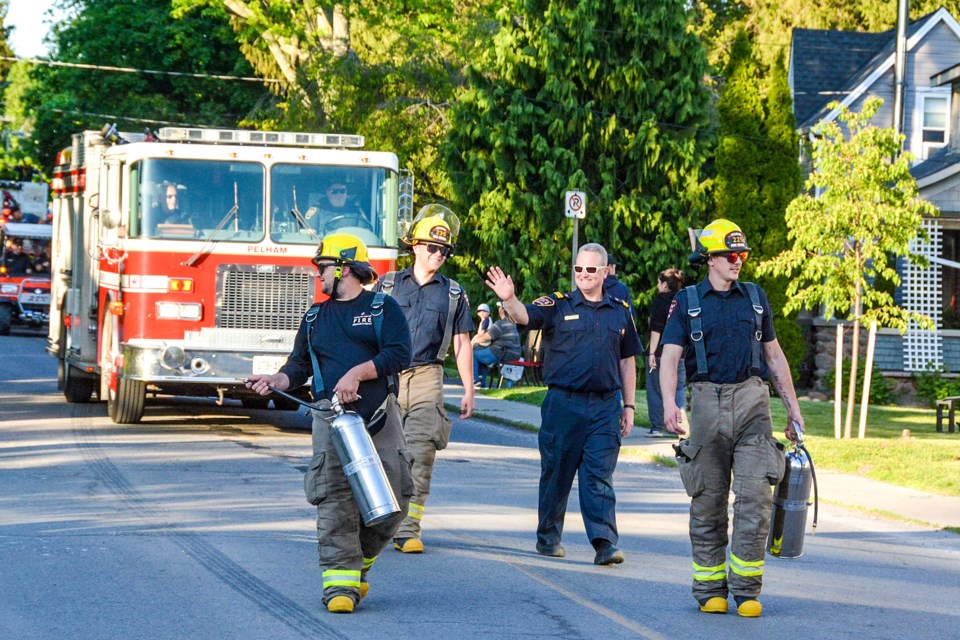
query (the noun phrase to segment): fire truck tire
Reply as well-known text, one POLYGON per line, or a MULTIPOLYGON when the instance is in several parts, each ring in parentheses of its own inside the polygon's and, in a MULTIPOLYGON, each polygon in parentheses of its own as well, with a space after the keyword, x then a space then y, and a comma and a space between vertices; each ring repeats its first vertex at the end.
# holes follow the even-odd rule
POLYGON ((110 393, 108 399, 108 414, 113 422, 119 424, 138 424, 143 417, 146 394, 146 382, 134 380, 118 376, 116 393, 110 393))
POLYGON ((265 409, 269 406, 270 397, 258 397, 246 396, 241 398, 241 403, 244 408, 253 409, 265 409))
POLYGON ((6 336, 10 334, 13 316, 12 308, 8 305, 0 305, 0 335, 6 336))
POLYGON ((63 390, 64 396, 68 403, 85 403, 89 402, 93 393, 98 380, 94 378, 80 377, 77 373, 76 368, 66 363, 61 360, 63 371, 63 390))

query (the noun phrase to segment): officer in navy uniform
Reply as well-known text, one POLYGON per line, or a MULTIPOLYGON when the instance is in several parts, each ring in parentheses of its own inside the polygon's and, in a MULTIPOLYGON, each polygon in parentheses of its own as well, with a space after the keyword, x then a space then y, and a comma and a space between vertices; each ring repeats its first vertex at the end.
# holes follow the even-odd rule
POLYGON ((764 380, 771 379, 788 413, 786 436, 793 441, 803 422, 788 363, 774 333, 772 314, 765 292, 753 283, 739 281, 740 271, 750 249, 739 226, 720 218, 703 229, 691 263, 708 265, 707 279, 676 293, 663 334, 660 373, 665 428, 683 437, 682 412, 675 403, 678 363, 686 346, 686 374, 692 394, 689 438, 675 445, 680 474, 691 501, 689 530, 693 556, 693 595, 704 613, 726 614, 728 592, 734 596, 739 616, 759 617, 763 609, 759 601, 772 502, 771 486, 779 481, 785 468, 782 447, 772 436, 769 391, 764 380), (728 540, 728 502, 731 485, 735 494, 732 540, 728 540), (728 575, 727 550, 730 545, 728 575))
POLYGON ((544 296, 525 306, 516 298, 513 280, 498 267, 489 269, 487 284, 499 297, 510 316, 522 327, 543 330, 544 370, 548 391, 541 407, 542 421, 538 439, 541 458, 541 475, 539 489, 539 519, 536 550, 542 555, 562 558, 566 552, 560 545, 567 503, 575 474, 579 476, 580 507, 586 531, 596 553, 594 563, 600 565, 619 564, 625 559, 618 547, 613 478, 622 439, 629 434, 634 422, 636 379, 635 356, 643 351, 627 302, 605 294, 602 286, 607 270, 607 252, 601 245, 591 243, 581 247, 577 256, 575 291, 544 296), (628 402, 621 407, 619 391, 628 402))

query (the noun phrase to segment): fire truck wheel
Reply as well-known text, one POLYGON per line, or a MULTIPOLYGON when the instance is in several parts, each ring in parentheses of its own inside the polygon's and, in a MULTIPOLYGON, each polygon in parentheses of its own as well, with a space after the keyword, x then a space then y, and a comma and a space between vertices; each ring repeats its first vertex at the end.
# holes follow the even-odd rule
POLYGON ((108 399, 108 412, 112 421, 119 424, 136 424, 141 421, 144 411, 146 392, 146 382, 134 380, 118 376, 116 393, 110 393, 108 399))
POLYGON ((269 406, 270 397, 254 397, 246 396, 241 398, 241 403, 244 408, 255 409, 265 409, 269 406))
POLYGON ((5 336, 10 334, 13 314, 11 306, 5 305, 0 305, 0 334, 5 336))
POLYGON ((95 386, 99 381, 94 378, 87 378, 78 376, 75 368, 61 360, 63 371, 63 391, 65 399, 70 403, 85 403, 90 401, 95 386))

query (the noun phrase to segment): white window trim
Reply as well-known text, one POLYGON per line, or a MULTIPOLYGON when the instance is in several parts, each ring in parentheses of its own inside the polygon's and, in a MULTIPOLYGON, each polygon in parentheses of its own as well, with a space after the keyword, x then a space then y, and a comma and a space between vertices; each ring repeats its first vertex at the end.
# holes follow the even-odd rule
POLYGON ((951 87, 922 87, 916 89, 912 137, 910 147, 911 151, 915 156, 917 161, 921 161, 927 158, 932 152, 949 144, 951 133, 952 106, 951 101, 951 87), (923 117, 926 98, 942 98, 946 100, 946 122, 944 143, 923 142, 923 117))

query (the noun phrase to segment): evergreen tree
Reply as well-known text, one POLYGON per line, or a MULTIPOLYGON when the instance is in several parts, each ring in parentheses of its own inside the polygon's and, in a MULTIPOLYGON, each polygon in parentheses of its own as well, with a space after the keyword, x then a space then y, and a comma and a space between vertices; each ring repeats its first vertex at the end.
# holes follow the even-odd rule
POLYGON ((486 267, 495 260, 513 275, 523 299, 569 285, 571 224, 564 216, 563 198, 566 190, 582 190, 588 193, 587 217, 580 226, 580 242, 601 242, 625 262, 625 281, 636 292, 647 289, 660 269, 679 265, 688 254, 686 227, 702 213, 701 169, 705 161, 699 133, 709 122, 709 95, 703 84, 706 64, 700 40, 689 34, 682 0, 660 0, 642 3, 625 0, 587 0, 577 3, 543 0, 515 0, 499 12, 500 28, 490 48, 470 70, 470 83, 454 111, 446 153, 457 209, 465 218, 461 242, 476 287, 486 267))

